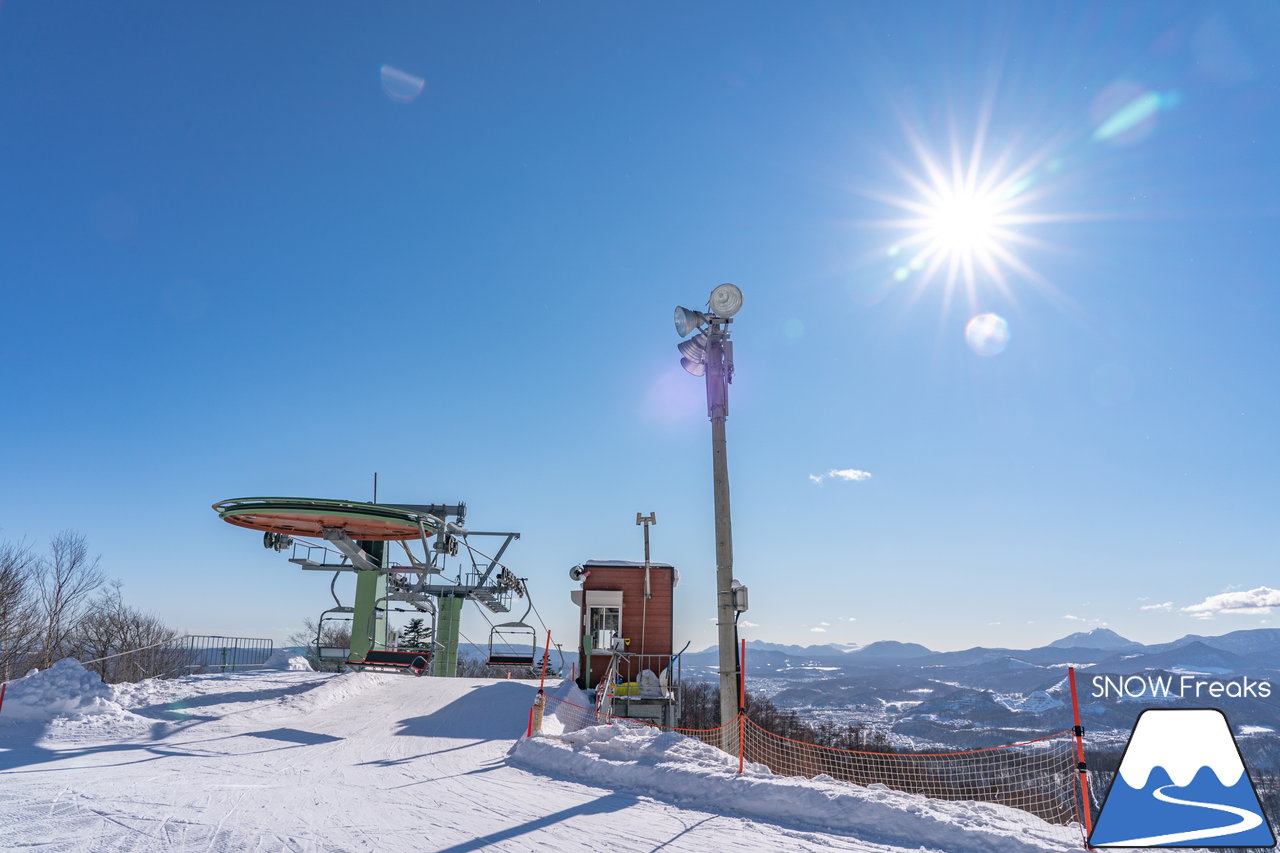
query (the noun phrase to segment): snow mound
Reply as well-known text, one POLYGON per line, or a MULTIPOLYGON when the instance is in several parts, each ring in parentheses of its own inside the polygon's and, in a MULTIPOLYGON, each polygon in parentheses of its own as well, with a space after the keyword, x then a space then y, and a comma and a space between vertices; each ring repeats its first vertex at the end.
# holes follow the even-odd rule
POLYGON ((509 753, 510 764, 545 775, 618 790, 633 790, 659 799, 700 809, 849 834, 872 842, 945 850, 949 853, 1022 853, 1078 850, 1081 838, 1078 828, 1054 826, 1020 810, 988 803, 942 801, 896 791, 880 785, 863 787, 820 776, 814 779, 775 776, 762 765, 747 765, 743 774, 737 774, 737 759, 716 748, 674 732, 618 726, 593 726, 561 735, 546 735, 518 740, 509 753))
POLYGON ((596 715, 591 709, 593 700, 571 680, 565 679, 560 685, 547 691, 548 701, 548 711, 543 721, 543 733, 558 735, 579 730, 596 724, 596 715))
POLYGON ((278 707, 292 712, 313 713, 335 706, 354 696, 376 689, 390 681, 393 685, 406 677, 399 673, 361 672, 350 671, 331 676, 314 687, 306 687, 300 692, 280 698, 277 702, 278 707))
POLYGON ((0 713, 0 720, 48 721, 60 716, 77 716, 122 712, 122 708, 113 701, 114 695, 112 688, 103 683, 99 675, 86 669, 74 658, 63 658, 44 671, 33 670, 23 677, 8 683, 0 713))
POLYGON ((262 669, 280 671, 315 671, 305 656, 299 654, 293 649, 283 647, 276 649, 262 666, 262 669))

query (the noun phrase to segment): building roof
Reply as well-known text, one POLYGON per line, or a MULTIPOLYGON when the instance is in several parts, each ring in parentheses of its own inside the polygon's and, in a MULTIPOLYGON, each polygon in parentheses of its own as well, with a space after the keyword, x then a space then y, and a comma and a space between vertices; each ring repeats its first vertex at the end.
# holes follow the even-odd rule
MULTIPOLYGON (((585 568, 606 567, 631 568, 643 568, 646 564, 642 561, 596 560, 588 560, 580 564, 585 568)), ((650 561, 649 566, 652 568, 664 568, 673 569, 674 565, 661 562, 650 561)))

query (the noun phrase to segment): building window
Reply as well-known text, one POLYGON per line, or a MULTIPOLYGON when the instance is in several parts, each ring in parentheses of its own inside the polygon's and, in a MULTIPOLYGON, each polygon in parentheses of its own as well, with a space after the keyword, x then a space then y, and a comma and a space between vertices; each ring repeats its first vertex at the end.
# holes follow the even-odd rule
POLYGON ((593 653, 607 654, 611 652, 613 641, 619 634, 621 622, 621 608, 610 606, 591 606, 588 612, 588 625, 591 638, 593 653))

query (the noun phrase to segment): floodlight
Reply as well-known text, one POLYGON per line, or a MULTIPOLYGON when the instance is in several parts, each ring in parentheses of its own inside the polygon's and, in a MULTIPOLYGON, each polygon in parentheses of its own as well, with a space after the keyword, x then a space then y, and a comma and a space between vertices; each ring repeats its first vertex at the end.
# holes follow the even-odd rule
POLYGON ((687 358, 681 358, 681 365, 686 371, 695 376, 701 376, 705 375, 706 369, 705 363, 692 361, 687 358))
POLYGON ((705 362, 708 337, 706 333, 701 333, 693 337, 679 343, 677 347, 682 356, 694 362, 705 362))
POLYGON ((708 318, 706 314, 678 306, 675 309, 675 325, 677 333, 682 337, 686 336, 700 326, 707 322, 708 318))
POLYGON ((741 308, 743 304, 743 295, 738 287, 730 283, 723 283, 714 288, 710 296, 709 305, 712 312, 721 317, 726 318, 734 316, 741 308))

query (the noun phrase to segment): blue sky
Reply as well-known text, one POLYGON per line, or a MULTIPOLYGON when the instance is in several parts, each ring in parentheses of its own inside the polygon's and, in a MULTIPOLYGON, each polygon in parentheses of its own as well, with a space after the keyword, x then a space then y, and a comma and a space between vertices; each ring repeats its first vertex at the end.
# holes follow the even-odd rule
MULTIPOLYGON (((1277 225, 1280 10, 1272 3, 847 4, 87 4, 11 2, 0 8, 0 284, 5 322, 0 361, 7 402, 0 423, 0 537, 40 544, 62 528, 84 532, 130 601, 192 631, 283 637, 327 605, 327 585, 216 518, 208 505, 229 497, 276 494, 369 500, 374 470, 386 502, 468 501, 473 526, 522 532, 509 557, 558 637, 574 637, 567 568, 584 559, 640 557, 636 511, 657 512, 653 556, 681 567, 677 633, 703 647, 714 640, 709 436, 700 383, 679 369, 671 307, 698 307, 722 280, 742 287, 729 432, 737 576, 752 588, 749 636, 781 642, 913 640, 938 648, 1035 645, 1100 623, 1141 641, 1267 625, 1277 577, 1277 225), (924 161, 968 160, 981 135, 977 175, 1004 182, 1006 249, 1019 263, 977 267, 971 283, 912 267, 924 161), (1004 350, 983 355, 966 344, 966 322, 988 312, 1008 323, 1004 350), (1255 590, 1255 597, 1186 611, 1216 595, 1255 590), (852 469, 870 478, 813 477, 852 469)), ((484 623, 473 613, 463 631, 482 641, 484 623)))

